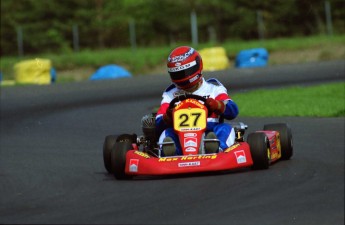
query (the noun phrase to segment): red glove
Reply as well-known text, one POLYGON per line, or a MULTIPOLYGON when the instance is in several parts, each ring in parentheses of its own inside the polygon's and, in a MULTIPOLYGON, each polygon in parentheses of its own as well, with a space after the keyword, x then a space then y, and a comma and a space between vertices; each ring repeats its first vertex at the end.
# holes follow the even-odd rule
POLYGON ((163 121, 168 125, 172 125, 172 110, 168 108, 165 114, 163 114, 163 121))
POLYGON ((208 105, 209 110, 219 115, 220 114, 224 113, 225 109, 225 105, 223 101, 216 100, 212 98, 208 98, 205 103, 207 104, 205 105, 208 105))

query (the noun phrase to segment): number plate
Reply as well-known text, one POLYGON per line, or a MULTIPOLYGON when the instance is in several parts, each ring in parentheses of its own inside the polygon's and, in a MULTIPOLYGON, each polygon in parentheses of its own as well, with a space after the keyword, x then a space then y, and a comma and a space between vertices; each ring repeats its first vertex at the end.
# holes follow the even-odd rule
POLYGON ((206 113, 204 109, 196 108, 191 108, 187 109, 183 108, 185 109, 180 109, 174 112, 174 129, 178 131, 196 131, 201 130, 206 128, 206 113))

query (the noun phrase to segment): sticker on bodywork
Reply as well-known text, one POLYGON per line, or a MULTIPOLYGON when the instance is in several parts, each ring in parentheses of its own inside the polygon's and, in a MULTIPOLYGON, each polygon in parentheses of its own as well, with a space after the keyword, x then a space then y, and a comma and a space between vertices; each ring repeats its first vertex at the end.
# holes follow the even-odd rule
POLYGON ((238 165, 239 164, 245 163, 247 162, 245 152, 242 150, 238 151, 235 151, 234 153, 236 157, 238 165))
POLYGON ((197 161, 193 162, 188 162, 180 163, 179 162, 178 167, 189 167, 200 166, 200 161, 197 161))
POLYGON ((139 159, 130 159, 129 167, 129 171, 132 172, 138 172, 139 159))

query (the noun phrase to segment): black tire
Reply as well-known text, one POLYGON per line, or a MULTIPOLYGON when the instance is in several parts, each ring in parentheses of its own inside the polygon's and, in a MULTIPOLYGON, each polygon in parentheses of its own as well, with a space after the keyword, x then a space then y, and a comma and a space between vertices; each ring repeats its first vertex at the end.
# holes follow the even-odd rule
POLYGON ((282 160, 288 160, 292 157, 293 153, 293 144, 292 133, 291 129, 288 124, 282 123, 279 123, 275 124, 270 124, 264 125, 264 130, 278 131, 280 135, 281 151, 282 156, 281 157, 282 160))
POLYGON ((247 141, 250 147, 250 150, 253 161, 253 165, 252 168, 255 169, 267 169, 269 168, 270 160, 270 156, 269 145, 267 136, 263 133, 257 132, 259 133, 250 133, 247 138, 247 141))
POLYGON ((122 134, 118 136, 116 142, 121 142, 125 141, 127 142, 136 143, 137 139, 137 135, 135 134, 122 134))
POLYGON ((113 174, 113 172, 111 169, 111 152, 116 142, 117 138, 117 136, 113 135, 109 135, 105 137, 105 140, 103 146, 103 156, 104 166, 105 168, 108 172, 109 173, 113 174))
POLYGON ((126 153, 133 148, 132 145, 132 143, 127 141, 123 141, 119 142, 116 142, 111 152, 111 170, 117 179, 128 179, 133 177, 125 174, 126 157, 126 153))

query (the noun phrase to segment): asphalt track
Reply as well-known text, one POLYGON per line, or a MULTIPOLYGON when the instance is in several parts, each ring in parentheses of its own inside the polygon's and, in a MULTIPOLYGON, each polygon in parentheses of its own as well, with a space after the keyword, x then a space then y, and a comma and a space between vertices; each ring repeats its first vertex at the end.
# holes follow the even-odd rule
MULTIPOLYGON (((152 108, 159 104, 161 93, 169 81, 167 76, 154 75, 113 81, 87 82, 39 87, 35 86, 25 86, 2 88, 1 93, 0 170, 0 224, 157 224, 330 224, 335 225, 344 223, 344 118, 246 118, 240 117, 236 119, 249 125, 248 133, 262 128, 265 123, 280 122, 288 122, 292 128, 294 140, 294 155, 291 160, 279 162, 271 166, 268 170, 256 171, 247 170, 222 173, 152 179, 136 179, 128 181, 118 181, 104 171, 102 155, 102 146, 104 138, 108 134, 131 133, 141 134, 140 120, 143 115, 151 112, 152 108)), ((231 93, 257 88, 274 88, 289 85, 308 85, 318 83, 344 81, 344 61, 281 66, 259 69, 230 70, 204 75, 219 78, 227 87, 231 93)))

